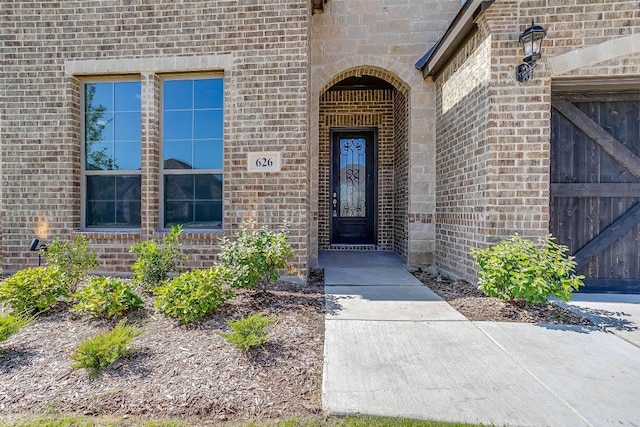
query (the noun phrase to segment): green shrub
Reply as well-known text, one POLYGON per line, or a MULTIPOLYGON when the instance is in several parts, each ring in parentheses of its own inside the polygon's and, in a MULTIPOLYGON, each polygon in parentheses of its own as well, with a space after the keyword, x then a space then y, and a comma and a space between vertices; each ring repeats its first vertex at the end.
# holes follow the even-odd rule
POLYGON ((192 271, 183 273, 155 289, 155 303, 159 312, 166 316, 177 318, 184 324, 200 320, 220 307, 225 301, 233 296, 232 292, 224 287, 228 279, 228 273, 223 267, 215 266, 209 269, 192 271))
POLYGON ((582 280, 584 276, 574 275, 575 262, 573 257, 566 255, 567 247, 554 242, 552 236, 548 235, 538 240, 537 244, 516 234, 494 246, 479 250, 472 250, 471 253, 480 268, 478 286, 486 295, 495 297, 505 300, 524 299, 528 303, 545 302, 549 296, 561 297, 565 302, 571 297, 573 292, 583 285, 582 280))
POLYGON ((253 289, 261 285, 265 291, 268 284, 277 281, 280 276, 279 271, 288 267, 288 261, 295 255, 289 243, 285 227, 277 232, 263 227, 257 230, 244 225, 238 231, 235 241, 224 239, 220 245, 221 251, 219 263, 233 272, 231 283, 232 287, 253 289))
POLYGON ((99 334, 82 342, 71 356, 71 359, 75 361, 73 368, 85 368, 89 369, 92 376, 97 375, 101 369, 105 368, 113 363, 120 357, 133 353, 133 351, 128 347, 132 340, 142 332, 141 328, 131 325, 126 325, 126 320, 122 319, 113 329, 107 332, 99 334))
POLYGON ((121 316, 128 311, 132 311, 142 306, 142 298, 134 292, 133 285, 118 278, 106 277, 96 277, 91 279, 90 283, 82 288, 73 295, 77 303, 71 308, 74 312, 90 314, 93 317, 101 317, 109 319, 121 316))
POLYGON ((14 315, 0 315, 0 343, 6 340, 10 337, 18 332, 24 327, 28 325, 33 322, 34 318, 30 316, 14 315))
POLYGON ((67 282, 64 277, 56 266, 47 266, 23 269, 0 283, 0 302, 8 306, 12 314, 35 314, 49 310, 57 302, 59 297, 68 297, 70 293, 67 282))
POLYGON ((48 265, 56 266, 68 281, 69 287, 73 292, 79 283, 86 278, 91 271, 98 266, 97 255, 89 250, 88 243, 85 237, 81 235, 77 235, 74 242, 62 241, 57 238, 52 242, 47 245, 47 249, 43 253, 46 259, 48 265))
POLYGON ((133 280, 134 284, 139 285, 145 290, 150 290, 166 281, 171 273, 177 272, 181 260, 180 255, 181 244, 180 246, 179 237, 182 232, 182 226, 178 225, 171 227, 169 232, 165 237, 161 246, 154 241, 138 242, 135 246, 131 247, 130 251, 137 254, 137 258, 132 267, 134 274, 133 280))
POLYGON ((222 336, 237 347, 244 350, 260 346, 265 343, 272 326, 275 322, 275 318, 256 313, 249 316, 233 321, 226 321, 232 331, 228 333, 221 333, 222 336))

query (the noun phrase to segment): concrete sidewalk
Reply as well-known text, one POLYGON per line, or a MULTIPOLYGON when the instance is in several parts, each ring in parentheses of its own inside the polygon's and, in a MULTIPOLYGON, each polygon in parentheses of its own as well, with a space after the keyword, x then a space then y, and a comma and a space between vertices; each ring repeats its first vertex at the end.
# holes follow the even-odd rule
MULTIPOLYGON (((323 388, 323 406, 333 414, 362 414, 515 426, 640 426, 640 347, 634 344, 640 312, 625 319, 623 331, 630 337, 621 337, 596 327, 574 327, 492 322, 470 322, 408 273, 398 257, 385 252, 323 252, 320 256, 321 266, 325 268, 325 287, 327 302, 323 388)), ((628 313, 618 306, 606 308, 608 313, 628 313)), ((612 314, 600 314, 613 322, 612 314)))

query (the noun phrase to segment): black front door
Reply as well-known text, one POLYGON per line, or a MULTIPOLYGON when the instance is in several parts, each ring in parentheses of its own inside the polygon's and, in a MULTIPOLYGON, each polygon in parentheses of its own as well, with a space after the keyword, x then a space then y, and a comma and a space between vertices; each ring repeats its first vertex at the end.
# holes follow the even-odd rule
POLYGON ((330 197, 331 229, 331 244, 376 244, 376 228, 375 224, 377 207, 375 190, 377 170, 376 165, 376 131, 371 129, 347 131, 337 130, 331 132, 331 192, 330 197))

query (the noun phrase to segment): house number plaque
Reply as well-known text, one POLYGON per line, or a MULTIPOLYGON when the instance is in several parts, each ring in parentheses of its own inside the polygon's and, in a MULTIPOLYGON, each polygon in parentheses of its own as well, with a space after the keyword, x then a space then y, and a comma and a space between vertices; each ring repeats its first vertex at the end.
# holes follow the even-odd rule
POLYGON ((280 172, 280 152, 256 152, 254 153, 248 153, 247 158, 247 170, 250 172, 280 172))

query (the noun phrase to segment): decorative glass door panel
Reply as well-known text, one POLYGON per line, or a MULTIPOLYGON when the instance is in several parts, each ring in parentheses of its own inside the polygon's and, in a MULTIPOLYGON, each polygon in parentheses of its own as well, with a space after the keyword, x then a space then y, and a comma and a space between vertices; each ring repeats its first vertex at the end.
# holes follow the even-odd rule
POLYGON ((364 129, 351 131, 333 131, 332 136, 330 214, 331 212, 331 244, 375 244, 376 234, 375 220, 376 216, 375 184, 377 172, 375 154, 376 134, 375 130, 364 129))
POLYGON ((366 174, 365 170, 366 160, 366 149, 367 141, 363 138, 340 138, 339 142, 340 146, 340 217, 357 217, 362 218, 366 216, 367 209, 366 186, 366 174))

